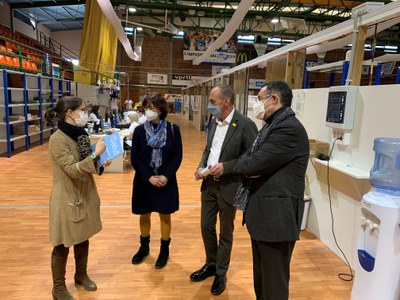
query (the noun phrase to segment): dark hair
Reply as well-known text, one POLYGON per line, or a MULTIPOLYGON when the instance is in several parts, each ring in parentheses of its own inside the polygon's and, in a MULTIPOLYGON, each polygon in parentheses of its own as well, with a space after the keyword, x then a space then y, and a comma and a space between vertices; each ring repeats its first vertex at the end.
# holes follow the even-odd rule
POLYGON ((163 97, 159 94, 152 94, 149 101, 153 104, 153 106, 160 110, 160 119, 165 119, 168 114, 168 106, 166 101, 164 97, 163 97))
POLYGON ((150 95, 148 95, 143 99, 142 103, 142 107, 146 107, 149 103, 151 100, 151 99, 150 95))
POLYGON ((228 85, 224 85, 220 86, 216 86, 219 88, 222 99, 226 97, 230 99, 230 103, 233 104, 234 104, 235 100, 235 95, 234 91, 232 87, 228 85))
POLYGON ((95 114, 97 116, 98 116, 99 108, 99 106, 98 105, 94 105, 92 108, 91 112, 95 114))
POLYGON ((66 111, 69 109, 74 110, 80 107, 84 102, 82 99, 74 96, 64 96, 58 100, 54 108, 50 108, 46 111, 45 116, 46 121, 49 123, 55 124, 59 120, 64 121, 66 116, 66 111))
POLYGON ((290 107, 292 102, 293 94, 292 95, 292 90, 288 84, 284 81, 278 80, 275 81, 271 81, 265 84, 262 88, 266 86, 268 91, 267 95, 268 94, 276 93, 280 94, 281 103, 283 107, 290 107))

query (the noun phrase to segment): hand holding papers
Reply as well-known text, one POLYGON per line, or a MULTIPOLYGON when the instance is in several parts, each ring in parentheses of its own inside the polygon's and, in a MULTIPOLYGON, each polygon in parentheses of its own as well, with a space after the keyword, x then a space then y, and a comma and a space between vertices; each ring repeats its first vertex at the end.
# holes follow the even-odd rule
MULTIPOLYGON (((203 169, 200 173, 200 175, 204 178, 208 175, 210 174, 211 170, 210 170, 212 166, 210 164, 209 166, 203 169)), ((201 178, 197 178, 196 175, 194 179, 197 181, 201 178)))
MULTIPOLYGON (((106 158, 112 160, 119 156, 123 154, 124 152, 121 140, 118 132, 116 132, 103 138, 103 142, 105 143, 106 149, 100 157, 99 161, 97 162, 97 166, 99 167, 103 165, 106 158)), ((92 145, 93 150, 95 149, 96 145, 95 143, 94 145, 92 145)))

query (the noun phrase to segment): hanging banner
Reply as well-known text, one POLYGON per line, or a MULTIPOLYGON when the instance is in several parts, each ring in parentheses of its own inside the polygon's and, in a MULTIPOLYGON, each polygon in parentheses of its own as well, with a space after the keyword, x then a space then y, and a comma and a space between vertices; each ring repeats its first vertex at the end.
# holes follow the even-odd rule
MULTIPOLYGON (((204 62, 207 63, 216 63, 231 64, 236 62, 236 53, 219 52, 215 52, 204 62)), ((203 51, 194 51, 184 50, 183 53, 184 60, 193 60, 200 56, 205 52, 203 51)))
MULTIPOLYGON (((197 30, 197 31, 186 32, 184 39, 184 49, 183 54, 184 60, 194 60, 199 57, 203 55, 206 50, 217 40, 221 33, 221 32, 214 30, 197 30)), ((214 51, 208 59, 203 62, 207 63, 223 63, 230 64, 235 63, 236 59, 237 43, 237 39, 235 35, 229 39, 219 48, 214 51)))

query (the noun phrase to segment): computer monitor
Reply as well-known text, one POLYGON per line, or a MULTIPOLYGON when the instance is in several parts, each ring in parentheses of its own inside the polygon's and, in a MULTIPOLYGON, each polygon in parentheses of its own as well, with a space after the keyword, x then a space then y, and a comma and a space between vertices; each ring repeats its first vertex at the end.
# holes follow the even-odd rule
POLYGON ((328 96, 328 102, 326 114, 326 126, 345 130, 352 130, 354 123, 356 108, 358 86, 337 86, 330 88, 328 96))

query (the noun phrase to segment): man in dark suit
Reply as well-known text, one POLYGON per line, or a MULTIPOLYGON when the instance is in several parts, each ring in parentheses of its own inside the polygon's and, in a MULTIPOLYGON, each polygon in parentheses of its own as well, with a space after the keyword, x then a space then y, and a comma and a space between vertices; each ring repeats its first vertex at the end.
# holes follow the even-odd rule
POLYGON ((196 179, 204 179, 201 188, 202 193, 201 200, 201 226, 206 255, 206 262, 204 266, 190 275, 190 280, 196 282, 201 281, 211 276, 215 276, 211 289, 212 295, 220 295, 226 288, 226 272, 228 271, 232 246, 235 214, 236 210, 233 206, 233 200, 236 191, 241 181, 239 175, 233 172, 233 168, 237 160, 252 144, 257 132, 255 123, 234 109, 234 90, 229 86, 217 86, 211 90, 209 97, 208 111, 214 116, 210 123, 206 146, 200 163, 195 173, 196 179), (216 223, 218 213, 220 220, 220 237, 218 241, 216 233, 216 223), (209 169, 209 175, 202 174, 203 169, 209 169))
MULTIPOLYGON (((256 117, 265 121, 265 125, 259 132, 251 150, 238 160, 234 170, 248 177, 243 186, 249 192, 247 206, 245 210, 245 221, 251 237, 252 245, 254 286, 257 299, 262 300, 288 300, 289 294, 290 262, 295 243, 299 236, 304 208, 304 201, 305 175, 309 153, 308 136, 302 124, 298 121, 290 107, 292 100, 292 92, 289 86, 284 81, 272 81, 263 86, 258 95, 258 101, 253 105, 253 110, 256 117)), ((235 207, 237 203, 235 198, 235 207)))

